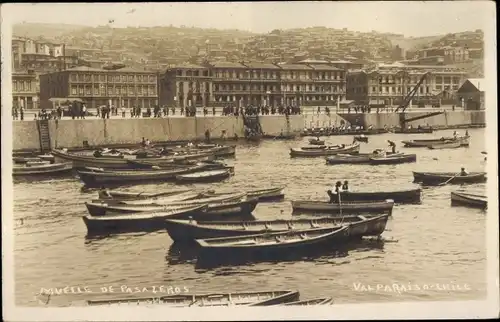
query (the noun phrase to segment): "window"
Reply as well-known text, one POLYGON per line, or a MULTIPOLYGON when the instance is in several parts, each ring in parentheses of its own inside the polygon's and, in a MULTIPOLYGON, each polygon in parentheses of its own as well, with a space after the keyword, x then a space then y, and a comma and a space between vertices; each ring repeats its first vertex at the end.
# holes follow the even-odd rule
POLYGON ((372 88, 372 92, 376 92, 376 88, 374 85, 372 88))
POLYGON ((107 91, 107 95, 113 95, 113 87, 109 86, 108 85, 107 91))
POLYGON ((89 74, 85 74, 85 81, 87 82, 91 82, 91 75, 89 74))
POLYGON ((93 75, 93 80, 94 82, 98 82, 99 78, 100 77, 96 74, 93 75))
POLYGON ((24 81, 19 81, 19 90, 20 92, 24 92, 25 88, 24 87, 24 81))
POLYGON ((78 89, 78 91, 79 95, 83 96, 84 94, 84 90, 83 86, 79 86, 78 89))
POLYGON ((100 88, 100 95, 102 96, 106 96, 106 89, 104 85, 101 85, 100 88))
POLYGON ((142 86, 138 86, 137 91, 138 89, 138 95, 142 95, 142 86))
POLYGON ((94 92, 93 90, 94 94, 95 95, 99 95, 99 87, 95 85, 94 86, 94 92))
POLYGON ((13 84, 13 90, 17 92, 18 88, 18 84, 17 81, 14 81, 13 84))
POLYGON ((127 76, 125 75, 121 75, 121 82, 125 83, 126 81, 127 83, 127 76))
POLYGON ((89 86, 85 86, 85 94, 88 95, 92 95, 91 87, 89 86))
POLYGON ((73 73, 70 75, 70 78, 72 82, 76 82, 77 80, 77 75, 73 73))
POLYGON ((98 76, 100 77, 99 78, 101 82, 104 82, 106 79, 106 75, 102 74, 98 76))
POLYGON ((26 84, 26 91, 28 91, 28 92, 32 90, 31 83, 31 81, 27 81, 26 84))

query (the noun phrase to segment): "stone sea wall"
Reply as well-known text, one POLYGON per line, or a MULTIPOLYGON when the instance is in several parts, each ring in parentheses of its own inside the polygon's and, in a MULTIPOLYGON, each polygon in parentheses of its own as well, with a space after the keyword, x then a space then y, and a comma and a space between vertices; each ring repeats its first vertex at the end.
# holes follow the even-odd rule
MULTIPOLYGON (((228 116, 207 116, 193 118, 183 117, 161 118, 119 119, 92 119, 78 120, 66 119, 49 121, 49 128, 52 147, 61 148, 71 148, 82 147, 85 140, 92 146, 116 144, 128 144, 139 142, 143 137, 153 141, 169 141, 203 139, 208 128, 212 138, 221 138, 222 131, 226 131, 226 137, 231 138, 236 134, 239 138, 244 136, 244 126, 242 117, 228 116)), ((18 121, 13 123, 13 147, 14 151, 28 150, 40 148, 39 138, 36 121, 18 121)), ((268 116, 260 116, 261 125, 264 133, 271 135, 278 135, 282 132, 299 132, 304 128, 303 117, 299 115, 290 116, 288 123, 285 116, 272 115, 268 116)))

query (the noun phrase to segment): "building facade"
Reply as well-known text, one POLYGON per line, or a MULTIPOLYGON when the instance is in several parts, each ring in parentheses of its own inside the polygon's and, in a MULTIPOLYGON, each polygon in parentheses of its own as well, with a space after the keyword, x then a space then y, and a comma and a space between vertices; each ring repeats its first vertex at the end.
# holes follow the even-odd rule
POLYGON ((331 64, 311 64, 307 63, 287 64, 254 63, 248 62, 215 62, 210 64, 200 65, 182 65, 167 70, 160 79, 160 104, 182 107, 193 106, 216 106, 231 105, 239 107, 250 105, 286 106, 317 105, 334 105, 336 101, 345 99, 345 79, 346 71, 331 64))
POLYGON ((442 104, 454 104, 456 97, 456 92, 465 79, 466 75, 462 72, 437 66, 406 66, 400 64, 396 65, 389 65, 383 66, 370 70, 365 70, 350 72, 347 77, 347 100, 354 100, 356 104, 361 105, 379 104, 392 105, 399 105, 403 100, 417 84, 424 75, 424 79, 413 99, 411 104, 417 104, 420 102, 426 104, 430 104, 438 101, 442 104))
POLYGON ((129 68, 125 68, 114 70, 108 70, 85 67, 77 67, 63 71, 40 75, 40 107, 53 108, 50 98, 80 98, 85 102, 88 108, 94 108, 104 105, 124 106, 128 108, 135 106, 139 106, 143 108, 152 107, 158 103, 158 90, 157 74, 144 71, 137 71, 129 68))
POLYGON ((38 85, 37 76, 32 70, 27 72, 13 72, 12 77, 12 91, 13 107, 28 109, 34 109, 38 108, 38 103, 39 90, 38 85))
POLYGON ((432 57, 438 56, 443 57, 445 64, 450 64, 464 62, 469 60, 469 50, 465 47, 459 47, 443 46, 445 47, 429 48, 423 49, 418 52, 419 58, 423 58, 432 57))

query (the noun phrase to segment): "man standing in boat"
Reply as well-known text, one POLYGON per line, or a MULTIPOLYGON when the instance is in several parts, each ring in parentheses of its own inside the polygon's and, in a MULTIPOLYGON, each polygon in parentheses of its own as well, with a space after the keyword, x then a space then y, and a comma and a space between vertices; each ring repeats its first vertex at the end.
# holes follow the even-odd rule
POLYGON ((467 176, 468 174, 468 173, 463 166, 461 169, 460 176, 467 176))
POLYGON ((348 182, 349 181, 345 180, 342 186, 342 192, 347 192, 349 191, 348 182))
POLYGON ((396 152, 396 145, 393 141, 389 140, 387 140, 388 143, 392 150, 392 153, 395 154, 396 152))

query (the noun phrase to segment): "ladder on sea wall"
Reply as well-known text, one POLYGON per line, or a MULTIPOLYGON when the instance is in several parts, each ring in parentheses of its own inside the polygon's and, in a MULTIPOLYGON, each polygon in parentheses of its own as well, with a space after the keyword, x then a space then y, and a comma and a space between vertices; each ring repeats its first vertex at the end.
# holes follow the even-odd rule
POLYGON ((50 134, 49 129, 49 124, 47 119, 43 119, 41 120, 37 120, 37 129, 38 129, 40 145, 41 153, 50 152, 51 150, 50 134))

